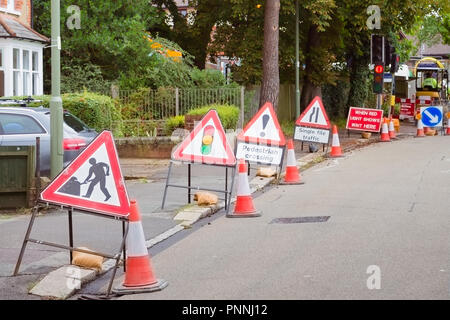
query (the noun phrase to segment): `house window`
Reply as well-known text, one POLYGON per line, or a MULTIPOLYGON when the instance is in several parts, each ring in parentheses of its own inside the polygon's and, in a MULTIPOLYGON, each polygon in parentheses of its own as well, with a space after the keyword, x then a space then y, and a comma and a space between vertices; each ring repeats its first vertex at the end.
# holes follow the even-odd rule
POLYGON ((37 95, 39 91, 39 57, 38 52, 32 52, 32 93, 33 95, 37 95))
POLYGON ((3 70, 3 50, 4 49, 0 48, 0 70, 3 70))
POLYGON ((7 7, 8 11, 14 11, 15 9, 15 0, 8 0, 8 4, 7 7))
POLYGON ((23 75, 22 80, 23 78, 23 95, 30 95, 31 74, 30 71, 30 53, 27 49, 22 51, 23 59, 23 75))
POLYGON ((20 49, 13 48, 13 95, 16 96, 20 95, 19 90, 21 66, 20 61, 20 49))

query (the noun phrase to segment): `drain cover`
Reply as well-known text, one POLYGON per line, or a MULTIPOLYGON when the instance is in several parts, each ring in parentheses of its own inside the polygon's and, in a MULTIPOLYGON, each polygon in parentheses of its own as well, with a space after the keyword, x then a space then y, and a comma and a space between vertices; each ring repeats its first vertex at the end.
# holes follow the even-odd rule
POLYGON ((311 223, 326 222, 331 217, 329 216, 314 216, 310 217, 303 217, 283 218, 279 218, 273 219, 270 223, 288 224, 299 223, 311 223))

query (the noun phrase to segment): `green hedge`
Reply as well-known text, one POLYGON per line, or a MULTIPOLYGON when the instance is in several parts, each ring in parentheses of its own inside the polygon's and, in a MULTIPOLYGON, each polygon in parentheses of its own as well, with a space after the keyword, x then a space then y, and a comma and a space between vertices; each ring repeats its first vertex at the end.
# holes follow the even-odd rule
POLYGON ((206 106, 190 110, 187 114, 190 115, 205 115, 209 110, 214 109, 217 111, 220 119, 225 130, 226 129, 236 129, 237 123, 239 119, 239 113, 240 109, 233 105, 225 105, 214 104, 206 106))
POLYGON ((179 115, 181 116, 169 117, 165 123, 165 134, 168 136, 170 136, 175 129, 180 128, 184 128, 185 122, 185 116, 183 115, 179 115))
MULTIPOLYGON (((62 95, 63 104, 63 108, 69 111, 83 121, 90 127, 99 132, 105 129, 112 130, 115 137, 119 137, 123 136, 122 119, 120 112, 120 105, 110 97, 89 92, 84 92, 82 93, 70 93, 62 95)), ((38 100, 42 100, 42 102, 31 103, 30 106, 35 107, 42 105, 48 108, 50 107, 50 96, 46 95, 44 96, 35 96, 34 99, 38 100)), ((27 97, 12 97, 16 99, 23 99, 27 97)))

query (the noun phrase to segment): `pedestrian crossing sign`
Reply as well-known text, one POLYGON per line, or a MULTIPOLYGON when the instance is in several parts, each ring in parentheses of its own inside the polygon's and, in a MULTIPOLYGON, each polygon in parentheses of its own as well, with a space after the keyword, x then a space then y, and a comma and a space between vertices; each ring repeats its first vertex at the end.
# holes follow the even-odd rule
POLYGON ((321 99, 319 96, 316 96, 309 105, 300 116, 297 120, 296 123, 297 126, 303 126, 324 129, 331 129, 331 125, 329 120, 325 109, 321 99))
POLYGON ((103 131, 42 191, 40 198, 42 201, 59 205, 64 205, 83 210, 113 215, 127 216, 129 213, 129 200, 124 181, 121 171, 117 152, 111 131, 103 131))

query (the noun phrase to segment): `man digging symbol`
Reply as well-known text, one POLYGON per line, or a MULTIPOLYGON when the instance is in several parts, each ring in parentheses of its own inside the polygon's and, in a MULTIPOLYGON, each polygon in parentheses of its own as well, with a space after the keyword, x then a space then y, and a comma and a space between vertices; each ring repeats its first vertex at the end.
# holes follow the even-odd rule
POLYGON ((109 176, 109 169, 110 171, 109 165, 102 162, 97 163, 96 158, 90 158, 89 163, 91 164, 91 168, 89 170, 89 175, 85 180, 83 184, 90 182, 87 192, 83 197, 90 198, 95 186, 100 182, 100 189, 106 197, 105 202, 112 197, 105 186, 106 180, 106 176, 109 176), (89 180, 94 173, 95 177, 91 180, 89 180))

